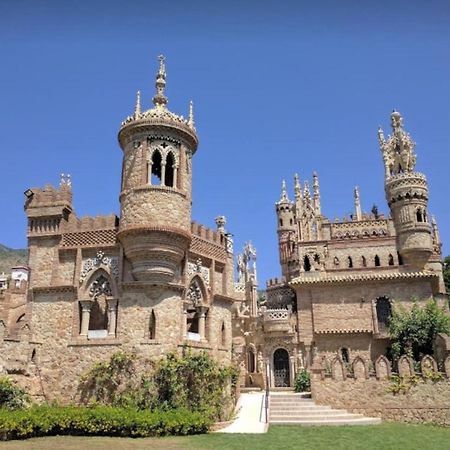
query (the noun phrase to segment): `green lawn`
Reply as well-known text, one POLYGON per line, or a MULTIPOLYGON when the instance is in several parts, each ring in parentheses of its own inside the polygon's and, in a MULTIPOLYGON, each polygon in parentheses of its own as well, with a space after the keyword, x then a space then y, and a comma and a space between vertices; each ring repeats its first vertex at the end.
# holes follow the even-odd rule
POLYGON ((48 450, 77 450, 81 449, 104 450, 158 449, 169 450, 207 449, 250 450, 284 450, 299 449, 303 450, 338 449, 364 449, 401 450, 414 449, 427 450, 450 449, 450 428, 444 428, 425 425, 410 425, 394 423, 387 423, 377 426, 329 427, 308 427, 272 426, 267 434, 256 435, 234 434, 213 434, 183 437, 155 438, 138 439, 95 437, 58 437, 38 438, 22 441, 13 441, 0 443, 0 449, 35 450, 39 449, 48 450))

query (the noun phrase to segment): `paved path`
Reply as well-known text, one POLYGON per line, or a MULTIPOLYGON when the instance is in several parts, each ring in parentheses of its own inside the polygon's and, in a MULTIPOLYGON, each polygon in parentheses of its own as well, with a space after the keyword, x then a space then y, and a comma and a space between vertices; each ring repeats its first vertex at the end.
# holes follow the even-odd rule
POLYGON ((232 424, 225 428, 217 431, 220 433, 266 433, 269 425, 265 423, 264 402, 264 393, 259 392, 241 393, 236 408, 237 416, 232 424))

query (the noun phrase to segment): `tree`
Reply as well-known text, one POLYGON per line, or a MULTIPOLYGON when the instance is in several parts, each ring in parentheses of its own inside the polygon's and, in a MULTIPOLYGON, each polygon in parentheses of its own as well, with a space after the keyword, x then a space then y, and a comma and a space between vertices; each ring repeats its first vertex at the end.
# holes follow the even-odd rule
POLYGON ((422 309, 415 300, 411 310, 407 310, 404 306, 400 305, 394 308, 388 327, 391 340, 391 346, 392 356, 396 361, 402 354, 407 354, 417 361, 424 355, 433 353, 433 343, 438 333, 450 334, 450 316, 448 316, 444 309, 439 307, 435 299, 430 299, 422 309))
POLYGON ((450 255, 448 255, 444 260, 444 267, 443 271, 444 279, 445 284, 447 293, 450 293, 450 255))

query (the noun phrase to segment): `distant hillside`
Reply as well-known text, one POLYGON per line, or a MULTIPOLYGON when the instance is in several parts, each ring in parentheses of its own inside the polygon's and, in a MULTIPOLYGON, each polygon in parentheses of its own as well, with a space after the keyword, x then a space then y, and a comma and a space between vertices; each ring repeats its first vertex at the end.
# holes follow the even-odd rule
POLYGON ((0 273, 4 272, 8 274, 10 273, 11 267, 19 265, 27 265, 27 249, 12 249, 0 244, 0 273))

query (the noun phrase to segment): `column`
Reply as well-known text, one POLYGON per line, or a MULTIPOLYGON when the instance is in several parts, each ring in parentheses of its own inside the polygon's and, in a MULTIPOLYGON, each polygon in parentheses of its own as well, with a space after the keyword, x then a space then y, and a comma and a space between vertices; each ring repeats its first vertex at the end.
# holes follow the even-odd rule
POLYGON ((151 161, 147 163, 147 182, 150 186, 152 183, 151 184, 152 172, 152 163, 151 161))
POLYGON ((117 315, 117 299, 107 299, 108 313, 108 336, 110 336, 115 337, 116 333, 117 315))
POLYGON ((291 356, 289 357, 290 365, 290 387, 294 387, 295 363, 295 356, 291 356))
POLYGON ((202 307, 200 308, 199 323, 199 331, 201 341, 206 339, 205 334, 206 336, 206 309, 202 307))
POLYGON ((161 185, 164 186, 165 184, 165 171, 166 165, 167 164, 163 163, 161 165, 161 185))
POLYGON ((82 313, 80 331, 80 336, 88 337, 89 324, 91 307, 92 307, 93 301, 89 300, 80 300, 81 307, 82 309, 82 313))
POLYGON ((373 329, 375 334, 379 333, 378 322, 377 317, 376 304, 376 300, 374 301, 372 301, 372 317, 373 329))
POLYGON ((179 166, 175 165, 173 167, 174 172, 173 175, 173 186, 174 188, 178 188, 177 178, 178 174, 178 167, 179 166))
POLYGON ((182 332, 182 338, 185 339, 187 338, 187 311, 185 307, 186 306, 183 306, 182 317, 182 328, 181 326, 182 332))

